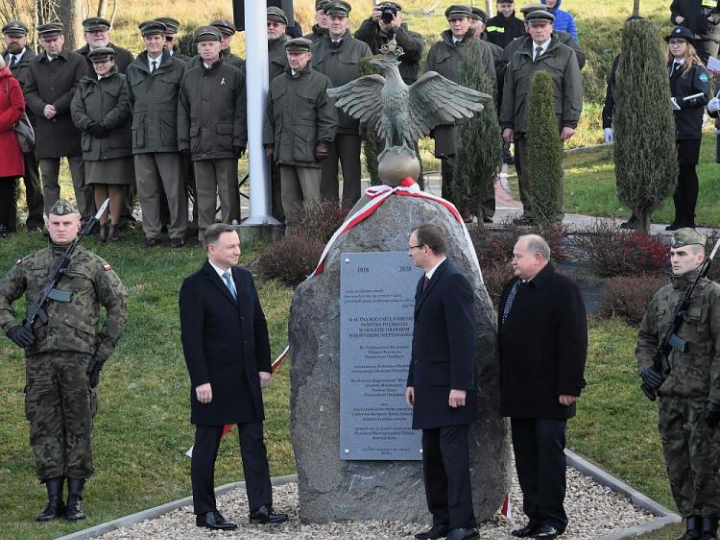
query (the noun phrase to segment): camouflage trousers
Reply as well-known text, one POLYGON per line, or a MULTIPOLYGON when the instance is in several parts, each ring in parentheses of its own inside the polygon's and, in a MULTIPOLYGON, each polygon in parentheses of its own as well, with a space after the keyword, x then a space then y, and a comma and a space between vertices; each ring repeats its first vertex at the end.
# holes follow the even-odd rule
POLYGON ((675 396, 661 396, 659 410, 659 428, 667 471, 673 496, 680 513, 683 518, 695 515, 706 516, 720 516, 720 427, 712 429, 707 426, 704 419, 706 398, 691 398, 675 396))
POLYGON ((86 372, 91 356, 77 353, 60 352, 49 354, 38 354, 26 358, 26 383, 25 414, 30 424, 30 442, 35 458, 36 475, 42 480, 63 476, 82 479, 90 477, 94 471, 91 446, 93 420, 97 406, 96 392, 90 386, 86 372))

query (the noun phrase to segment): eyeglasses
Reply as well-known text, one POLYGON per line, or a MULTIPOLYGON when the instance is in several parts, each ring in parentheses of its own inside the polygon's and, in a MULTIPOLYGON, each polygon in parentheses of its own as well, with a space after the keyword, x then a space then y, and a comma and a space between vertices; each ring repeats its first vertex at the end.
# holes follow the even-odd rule
POLYGON ((412 245, 408 246, 408 251, 412 251, 413 249, 420 248, 424 247, 426 245, 422 245, 423 244, 419 245, 412 245))
POLYGON ((174 40, 174 36, 166 35, 165 38, 167 42, 170 42, 174 40))

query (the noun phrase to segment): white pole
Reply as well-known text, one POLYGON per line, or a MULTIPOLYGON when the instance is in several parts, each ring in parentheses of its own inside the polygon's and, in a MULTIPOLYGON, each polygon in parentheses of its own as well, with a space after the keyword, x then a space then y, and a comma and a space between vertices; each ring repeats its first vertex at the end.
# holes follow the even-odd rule
POLYGON ((271 216, 271 199, 269 164, 264 152, 262 141, 263 123, 269 84, 269 73, 267 39, 267 0, 251 0, 245 2, 246 71, 248 141, 250 192, 250 215, 241 225, 279 225, 278 221, 271 216))

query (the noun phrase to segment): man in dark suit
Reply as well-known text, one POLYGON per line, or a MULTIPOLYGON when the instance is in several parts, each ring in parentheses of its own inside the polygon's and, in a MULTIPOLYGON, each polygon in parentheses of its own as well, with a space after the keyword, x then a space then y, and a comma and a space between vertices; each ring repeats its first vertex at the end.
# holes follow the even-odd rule
POLYGON ((565 434, 567 420, 576 414, 575 402, 585 384, 583 377, 587 350, 587 326, 585 308, 578 287, 568 278, 556 272, 550 261, 550 248, 542 237, 535 235, 520 236, 514 248, 512 261, 515 277, 505 287, 500 299, 499 318, 499 346, 501 389, 501 415, 511 418, 512 438, 518 478, 523 495, 523 510, 530 520, 525 527, 512 531, 512 535, 519 538, 551 539, 563 533, 569 521, 563 507, 566 485, 565 434))
POLYGON ((201 269, 184 281, 179 295, 182 345, 192 385, 191 398, 191 422, 197 426, 191 466, 194 508, 197 526, 223 530, 234 529, 238 526, 227 520, 218 512, 214 492, 214 467, 224 425, 237 423, 250 512, 250 524, 283 523, 288 515, 275 513, 272 507, 272 491, 266 449, 263 440, 264 409, 261 391, 269 385, 271 378, 270 347, 266 320, 250 272, 236 266, 240 253, 240 240, 234 228, 223 224, 213 224, 205 231, 204 244, 208 259, 201 269))
POLYGON ((426 273, 417 285, 412 353, 407 384, 406 399, 409 406, 413 408, 413 429, 422 429, 423 467, 428 508, 433 517, 432 528, 415 535, 418 540, 428 540, 447 536, 448 540, 465 540, 478 536, 472 502, 469 467, 468 433, 470 423, 475 420, 476 406, 475 358, 476 346, 474 308, 474 294, 470 283, 446 257, 445 231, 436 225, 426 224, 415 229, 410 236, 408 251, 416 266, 426 273))

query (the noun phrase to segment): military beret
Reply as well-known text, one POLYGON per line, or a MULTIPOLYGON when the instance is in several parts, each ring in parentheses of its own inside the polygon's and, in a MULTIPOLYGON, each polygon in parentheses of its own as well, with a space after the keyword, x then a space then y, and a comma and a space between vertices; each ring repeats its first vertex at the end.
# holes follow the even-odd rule
POLYGON ((267 7, 267 21, 273 21, 278 22, 287 26, 288 22, 287 17, 283 10, 279 8, 274 6, 267 7))
POLYGON ((114 58, 115 52, 113 48, 109 47, 99 47, 92 50, 88 53, 88 58, 93 62, 103 62, 109 59, 114 58))
POLYGON ((311 52, 312 41, 305 38, 301 37, 292 39, 286 42, 285 47, 286 51, 299 52, 311 52))
POLYGON ((339 0, 328 2, 328 4, 324 7, 324 12, 329 15, 330 14, 340 15, 348 17, 352 9, 351 5, 345 1, 339 0))
POLYGON ((64 33, 64 26, 60 21, 54 22, 44 24, 37 27, 37 32, 40 37, 45 38, 53 37, 64 33))
POLYGON ((82 24, 84 31, 102 30, 106 31, 110 29, 111 25, 109 21, 103 18, 99 17, 93 17, 83 20, 82 24))
POLYGON ((547 11, 547 6, 543 4, 529 4, 520 8, 521 13, 526 17, 529 14, 536 11, 547 11))
POLYGON ((138 27, 140 31, 143 36, 158 35, 163 35, 167 29, 167 25, 162 22, 158 20, 150 20, 139 23, 138 27))
POLYGON ((458 18, 467 17, 472 17, 472 10, 469 6, 463 5, 450 5, 445 11, 445 15, 446 19, 458 18))
POLYGON ((178 33, 180 26, 180 22, 174 18, 168 17, 159 17, 155 19, 155 20, 165 25, 166 27, 166 31, 173 33, 178 33))
POLYGON ((541 10, 537 10, 528 14, 525 18, 526 22, 531 23, 537 21, 537 22, 541 21, 552 24, 555 20, 555 15, 547 11, 541 10))
POLYGON ((472 13, 472 17, 475 19, 480 20, 484 23, 486 23, 488 19, 487 13, 483 10, 477 7, 472 7, 471 9, 472 13))
POLYGON ((7 35, 7 34, 28 35, 28 29, 26 25, 21 22, 17 21, 10 21, 2 28, 2 32, 7 35))
POLYGON ((236 34, 236 29, 234 25, 231 21, 224 19, 218 19, 210 22, 209 26, 215 27, 217 29, 223 34, 229 36, 236 34))
POLYGON ((679 248, 691 245, 700 245, 705 246, 706 242, 706 238, 703 235, 692 228, 682 228, 675 231, 672 236, 671 245, 672 248, 679 248))
POLYGON ((217 27, 213 25, 214 26, 205 26, 198 28, 195 34, 195 42, 206 41, 221 41, 222 37, 220 31, 217 27))
POLYGON ((330 3, 330 0, 317 0, 315 3, 315 10, 317 11, 324 10, 325 6, 330 3))
POLYGON ((672 39, 683 39, 689 42, 693 41, 694 37, 693 33, 687 28, 683 26, 677 26, 671 30, 669 34, 664 37, 665 41, 668 42, 672 39))
POLYGON ((59 198, 51 207, 48 213, 59 216, 74 214, 78 213, 76 209, 71 202, 63 198, 59 198))

